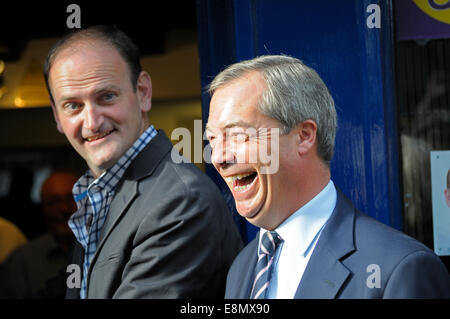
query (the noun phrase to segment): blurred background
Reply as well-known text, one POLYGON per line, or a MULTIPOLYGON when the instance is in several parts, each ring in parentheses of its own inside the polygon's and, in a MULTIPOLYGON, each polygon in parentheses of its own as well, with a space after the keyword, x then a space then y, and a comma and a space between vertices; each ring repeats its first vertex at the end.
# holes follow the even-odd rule
MULTIPOLYGON (((209 97, 202 89, 228 64, 260 55, 285 53, 299 58, 318 71, 329 88, 336 103, 339 121, 334 159, 331 164, 333 180, 354 203, 356 207, 384 223, 403 231, 434 249, 433 214, 431 195, 430 151, 450 151, 450 0, 329 0, 301 1, 279 0, 185 0, 174 2, 148 2, 128 1, 124 3, 76 1, 81 9, 81 27, 99 24, 115 24, 129 35, 141 49, 143 67, 151 75, 153 82, 153 107, 149 114, 150 122, 166 131, 169 137, 175 128, 184 127, 190 129, 193 146, 195 120, 202 120, 203 126, 208 116, 209 97)), ((87 167, 56 128, 52 115, 42 73, 43 62, 49 48, 58 37, 68 31, 66 21, 71 13, 65 12, 70 1, 25 3, 9 2, 0 4, 0 199, 8 197, 12 190, 30 198, 33 204, 39 204, 40 185, 51 172, 58 169, 68 169, 81 174, 87 167)), ((231 210, 245 242, 252 239, 257 230, 239 217, 234 207, 234 202, 226 186, 209 164, 195 163, 214 180, 221 190, 231 210)), ((449 242, 439 254, 449 268, 450 246, 449 242)))
MULTIPOLYGON (((57 132, 51 111, 42 71, 44 60, 49 49, 56 39, 68 31, 66 21, 72 12, 65 12, 70 2, 53 3, 2 3, 0 12, 0 197, 7 196, 15 167, 31 171, 33 178, 31 197, 34 203, 39 203, 39 189, 44 179, 55 169, 72 169, 81 174, 86 169, 85 164, 68 143, 64 135, 57 132)), ((98 24, 115 24, 132 38, 141 50, 143 69, 151 75, 153 83, 153 108, 149 114, 150 120, 158 129, 162 127, 169 136, 176 127, 184 127, 193 131, 195 119, 201 120, 201 95, 197 41, 197 26, 195 1, 183 1, 174 5, 170 3, 161 3, 154 7, 131 2, 126 5, 88 1, 79 1, 82 27, 98 24)), ((203 169, 203 163, 196 164, 203 169)))

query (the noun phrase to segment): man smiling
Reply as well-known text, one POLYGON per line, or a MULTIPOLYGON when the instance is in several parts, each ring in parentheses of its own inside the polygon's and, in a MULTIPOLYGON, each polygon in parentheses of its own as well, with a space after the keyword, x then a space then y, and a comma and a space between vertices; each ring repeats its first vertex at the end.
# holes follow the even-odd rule
POLYGON ((112 27, 96 26, 70 34, 57 42, 48 54, 44 72, 58 129, 85 160, 89 169, 72 188, 79 210, 69 219, 69 224, 77 239, 78 243, 74 250, 74 262, 82 268, 81 287, 67 289, 67 298, 206 298, 223 296, 227 268, 241 247, 239 235, 217 187, 191 163, 175 164, 171 157, 172 145, 164 132, 155 130, 149 123, 147 114, 151 107, 152 86, 149 74, 141 70, 138 51, 132 41, 121 31, 112 27))
POLYGON ((442 263, 433 252, 417 241, 383 224, 356 210, 345 196, 332 182, 329 164, 332 159, 337 122, 334 102, 325 85, 316 72, 297 59, 286 56, 264 56, 232 65, 217 75, 210 85, 209 90, 212 96, 206 133, 212 148, 212 163, 225 180, 233 194, 238 212, 261 230, 254 240, 238 255, 228 272, 226 298, 415 298, 450 297, 450 277, 442 263), (268 149, 271 154, 269 162, 261 158, 260 148, 268 149), (277 161, 277 170, 265 170, 273 161, 277 161), (279 140, 273 145, 274 138, 279 140))
POLYGON ((74 47, 68 47, 58 53, 58 59, 54 60, 49 80, 49 84, 52 89, 53 107, 58 130, 65 135, 77 151, 86 161, 93 174, 97 178, 118 160, 148 127, 148 118, 144 115, 150 110, 152 89, 150 77, 146 72, 140 73, 134 88, 129 76, 125 76, 128 72, 126 63, 121 57, 119 53, 108 45, 85 41, 74 47))

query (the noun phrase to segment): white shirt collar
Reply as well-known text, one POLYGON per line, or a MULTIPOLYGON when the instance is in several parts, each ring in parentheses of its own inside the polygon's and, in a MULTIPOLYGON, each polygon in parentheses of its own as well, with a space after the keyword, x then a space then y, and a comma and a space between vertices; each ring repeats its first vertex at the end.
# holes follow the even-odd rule
MULTIPOLYGON (((325 225, 332 213, 336 205, 337 195, 336 189, 333 182, 330 180, 326 187, 310 201, 295 212, 274 230, 284 239, 283 250, 287 249, 299 252, 305 256, 308 252, 309 248, 325 225)), ((265 233, 266 229, 261 229, 259 241, 261 241, 262 235, 265 233)), ((260 253, 258 244, 258 254, 260 253)))

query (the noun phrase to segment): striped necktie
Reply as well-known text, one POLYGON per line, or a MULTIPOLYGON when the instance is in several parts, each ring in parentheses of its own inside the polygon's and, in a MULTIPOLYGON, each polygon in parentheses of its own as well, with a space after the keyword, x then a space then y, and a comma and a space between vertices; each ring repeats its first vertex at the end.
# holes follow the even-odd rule
POLYGON ((269 285, 270 277, 269 277, 271 268, 274 258, 274 254, 277 247, 283 240, 275 231, 268 231, 263 234, 262 239, 260 243, 260 252, 257 263, 255 269, 255 277, 252 288, 250 296, 251 299, 264 299, 266 294, 267 289, 269 285))

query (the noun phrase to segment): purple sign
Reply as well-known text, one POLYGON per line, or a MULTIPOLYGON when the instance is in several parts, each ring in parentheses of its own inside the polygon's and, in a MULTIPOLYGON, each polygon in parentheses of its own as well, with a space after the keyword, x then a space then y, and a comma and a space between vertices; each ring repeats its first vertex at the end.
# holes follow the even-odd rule
POLYGON ((395 11, 396 39, 399 40, 424 39, 446 38, 450 38, 450 0, 394 0, 395 11))

